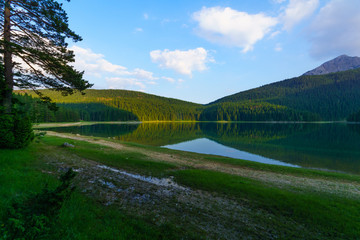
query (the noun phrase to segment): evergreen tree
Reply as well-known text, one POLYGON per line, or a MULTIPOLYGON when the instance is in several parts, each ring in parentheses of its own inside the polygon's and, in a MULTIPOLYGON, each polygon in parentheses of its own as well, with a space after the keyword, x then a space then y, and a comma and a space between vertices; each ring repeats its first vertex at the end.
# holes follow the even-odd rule
POLYGON ((69 38, 76 42, 81 40, 81 37, 69 29, 67 14, 63 9, 61 4, 54 0, 2 0, 0 3, 0 29, 2 37, 0 39, 0 50, 3 55, 4 74, 5 80, 3 83, 1 94, 3 108, 6 113, 11 113, 12 109, 12 94, 14 86, 21 88, 30 88, 35 90, 44 101, 51 102, 50 98, 43 95, 35 88, 42 87, 49 88, 59 91, 64 95, 72 94, 76 90, 82 91, 93 86, 83 79, 83 73, 74 69, 69 63, 74 62, 74 53, 67 49, 66 39, 69 38))

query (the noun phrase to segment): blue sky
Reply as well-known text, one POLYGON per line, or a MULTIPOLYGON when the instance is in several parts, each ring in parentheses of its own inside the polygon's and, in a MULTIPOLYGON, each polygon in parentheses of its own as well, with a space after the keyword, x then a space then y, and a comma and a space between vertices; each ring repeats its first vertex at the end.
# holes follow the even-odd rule
POLYGON ((128 89, 200 103, 208 103, 224 96, 285 79, 298 76, 324 62, 340 55, 360 56, 360 4, 360 0, 229 0, 225 1, 211 0, 102 0, 73 0, 69 3, 64 2, 64 7, 68 14, 71 29, 83 37, 84 41, 68 44, 76 55, 75 67, 79 70, 84 70, 86 79, 93 83, 95 89, 128 89))

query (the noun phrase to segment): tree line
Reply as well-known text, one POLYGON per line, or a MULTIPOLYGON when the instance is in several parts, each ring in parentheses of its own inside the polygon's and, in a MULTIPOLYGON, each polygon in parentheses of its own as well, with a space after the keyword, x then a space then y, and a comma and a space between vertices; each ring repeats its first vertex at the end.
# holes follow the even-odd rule
POLYGON ((48 109, 46 105, 39 102, 34 93, 28 91, 24 92, 18 92, 17 98, 24 103, 23 109, 26 111, 33 122, 60 122, 89 121, 177 121, 181 120, 186 121, 315 121, 321 119, 315 114, 304 111, 297 111, 287 107, 263 102, 251 102, 251 101, 236 103, 222 103, 206 106, 173 99, 164 98, 142 93, 119 90, 88 90, 84 96, 80 94, 68 97, 63 97, 46 90, 41 91, 46 91, 45 95, 50 95, 58 104, 58 111, 54 112, 48 109))

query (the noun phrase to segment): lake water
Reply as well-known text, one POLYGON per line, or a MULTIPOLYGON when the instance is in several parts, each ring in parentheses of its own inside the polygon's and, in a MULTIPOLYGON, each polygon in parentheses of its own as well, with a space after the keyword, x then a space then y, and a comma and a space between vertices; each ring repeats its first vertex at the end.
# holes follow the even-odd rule
POLYGON ((92 136, 109 137, 123 141, 140 143, 145 145, 160 146, 179 150, 224 156, 271 164, 298 167, 312 168, 351 173, 360 174, 360 124, 344 124, 338 123, 328 124, 306 123, 302 124, 268 123, 208 123, 152 123, 130 124, 100 124, 85 126, 50 128, 48 130, 92 136))

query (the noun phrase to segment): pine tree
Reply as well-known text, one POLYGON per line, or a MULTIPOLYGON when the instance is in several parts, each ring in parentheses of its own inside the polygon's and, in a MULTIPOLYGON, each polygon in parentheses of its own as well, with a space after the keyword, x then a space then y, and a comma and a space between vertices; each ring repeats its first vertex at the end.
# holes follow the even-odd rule
POLYGON ((74 53, 66 48, 68 45, 65 39, 70 39, 76 42, 83 39, 69 28, 67 14, 63 9, 61 4, 54 0, 2 0, 0 3, 0 28, 1 33, 0 42, 0 50, 3 55, 4 75, 5 79, 1 90, 2 105, 7 113, 11 113, 12 109, 12 94, 14 86, 21 88, 26 88, 35 90, 44 101, 51 102, 50 98, 43 95, 35 88, 42 87, 49 88, 59 91, 64 95, 72 94, 76 90, 82 91, 93 86, 83 79, 83 73, 74 69, 69 63, 74 62, 74 53))

